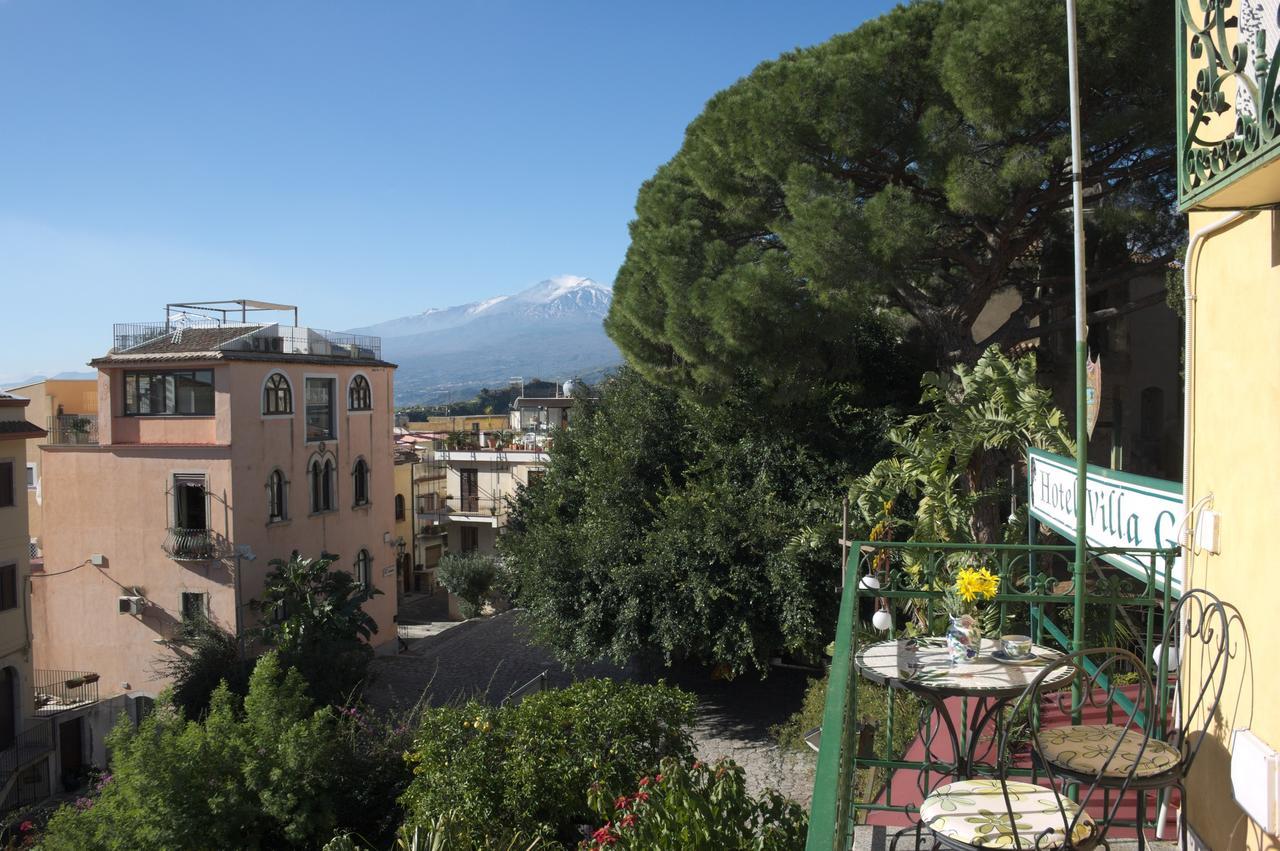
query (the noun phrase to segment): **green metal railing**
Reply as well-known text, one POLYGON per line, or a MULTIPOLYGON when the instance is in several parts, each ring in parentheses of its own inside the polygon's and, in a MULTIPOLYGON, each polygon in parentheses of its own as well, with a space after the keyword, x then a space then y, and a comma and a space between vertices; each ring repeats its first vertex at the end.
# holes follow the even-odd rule
MULTIPOLYGON (((945 769, 941 765, 906 759, 899 753, 860 754, 859 681, 853 662, 861 638, 872 632, 875 641, 897 638, 897 625, 908 608, 935 633, 945 616, 943 602, 950 575, 961 566, 986 566, 1001 577, 1001 590, 991 604, 998 607, 1003 631, 1015 628, 1030 633, 1036 642, 1071 650, 1074 636, 1084 635, 1087 644, 1120 643, 1129 645, 1142 659, 1151 660, 1163 627, 1163 613, 1173 600, 1171 581, 1174 550, 1089 548, 1084 592, 1077 595, 1073 576, 1074 546, 1018 544, 992 545, 872 541, 855 543, 847 563, 823 720, 823 729, 810 816, 807 851, 843 851, 852 848, 854 827, 870 811, 890 811, 910 817, 920 800, 895 801, 892 786, 893 772, 904 770, 922 772, 923 788, 930 788, 930 777, 945 769), (859 615, 864 600, 895 612, 895 627, 876 633, 859 615), (884 779, 875 786, 881 791, 859 800, 859 771, 874 770, 884 779), (1146 566, 1144 571, 1122 571, 1101 560, 1101 556, 1123 554, 1146 566), (861 580, 869 574, 876 576, 879 587, 864 585, 861 580)), ((902 722, 921 729, 918 718, 894 718, 894 691, 886 694, 884 743, 895 742, 902 722)), ((1151 721, 1157 731, 1165 716, 1167 689, 1160 689, 1159 717, 1151 721)), ((930 717, 922 722, 925 740, 933 736, 930 717)), ((1166 681, 1162 653, 1161 660, 1156 682, 1166 681)), ((967 717, 970 704, 965 700, 963 711, 967 717)), ((1120 695, 1121 709, 1130 711, 1120 695)))

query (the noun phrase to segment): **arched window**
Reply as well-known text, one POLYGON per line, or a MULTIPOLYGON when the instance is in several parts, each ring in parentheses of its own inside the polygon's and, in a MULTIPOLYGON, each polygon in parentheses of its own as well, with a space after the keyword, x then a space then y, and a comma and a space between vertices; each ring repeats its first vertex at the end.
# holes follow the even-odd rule
POLYGON ((395 494, 395 520, 402 521, 405 519, 405 499, 403 494, 395 494))
POLYGON ((309 467, 309 472, 311 491, 311 509, 313 513, 333 510, 335 506, 335 477, 336 467, 332 459, 316 457, 312 461, 309 467))
POLYGON ((348 392, 349 410, 354 411, 367 411, 372 409, 372 397, 371 390, 368 380, 362 375, 356 375, 351 381, 348 392))
POLYGON ((361 549, 358 553, 355 560, 355 579, 358 585, 364 588, 371 588, 372 561, 370 553, 365 549, 361 549))
POLYGON ((289 414, 293 413, 291 387, 287 378, 281 373, 276 372, 269 377, 264 385, 263 394, 262 413, 270 415, 279 414, 289 414))
POLYGON ((369 501, 369 467, 363 458, 358 458, 352 470, 354 505, 359 506, 367 505, 369 501))
POLYGON ((281 470, 275 468, 269 476, 267 485, 268 499, 268 522, 279 522, 287 519, 287 482, 281 470))

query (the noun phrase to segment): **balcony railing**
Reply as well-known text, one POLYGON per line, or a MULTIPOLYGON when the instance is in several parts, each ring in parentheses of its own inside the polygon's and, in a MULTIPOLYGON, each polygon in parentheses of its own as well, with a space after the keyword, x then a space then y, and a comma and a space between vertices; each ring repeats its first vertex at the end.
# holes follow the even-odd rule
POLYGON ((0 752, 0 784, 7 784, 10 777, 19 770, 24 768, 35 760, 52 752, 54 748, 51 722, 47 719, 39 719, 17 734, 12 744, 0 752))
POLYGON ((46 442, 51 445, 97 445, 99 441, 98 430, 98 418, 96 414, 63 414, 48 417, 46 442))
MULTIPOLYGON (((888 690, 861 679, 853 663, 860 644, 896 638, 907 619, 936 634, 945 616, 943 589, 959 566, 986 566, 1000 577, 1000 593, 994 598, 1004 631, 1030 634, 1036 643, 1070 649, 1076 625, 1085 629, 1086 645, 1129 644, 1138 657, 1150 660, 1163 627, 1163 612, 1174 598, 1169 577, 1174 551, 1091 549, 1082 609, 1077 611, 1072 577, 1073 547, 1034 545, 989 545, 899 542, 855 542, 847 566, 828 681, 807 846, 808 851, 847 851, 853 847, 855 826, 876 812, 878 823, 912 825, 925 791, 944 781, 945 767, 928 760, 931 743, 943 722, 928 705, 899 690, 888 690), (895 618, 889 629, 878 633, 866 621, 875 610, 889 611, 895 618), (1101 559, 1122 554, 1145 570, 1122 572, 1101 559), (925 760, 907 759, 910 745, 917 740, 925 742, 925 760), (900 771, 916 782, 894 782, 900 771)), ((972 717, 977 707, 970 699, 957 699, 962 719, 972 717)), ((1167 695, 1162 691, 1161 718, 1167 695)))
POLYGON ((161 546, 165 553, 177 560, 206 560, 223 558, 230 554, 230 548, 224 538, 211 530, 174 527, 169 527, 167 531, 166 540, 161 546))
POLYGON ((95 672, 64 670, 45 670, 37 669, 34 673, 34 701, 37 712, 43 715, 55 714, 70 709, 95 703, 99 700, 98 684, 100 675, 95 672))
POLYGON ((420 496, 417 505, 417 514, 458 514, 500 516, 506 513, 506 499, 502 497, 479 496, 449 497, 445 499, 425 500, 420 496))
POLYGON ((381 337, 358 335, 300 326, 223 323, 216 320, 195 322, 173 323, 158 322, 148 323, 118 323, 113 326, 113 341, 112 352, 122 352, 187 328, 243 327, 244 337, 232 339, 218 345, 218 349, 254 351, 287 355, 296 354, 381 359, 381 337))

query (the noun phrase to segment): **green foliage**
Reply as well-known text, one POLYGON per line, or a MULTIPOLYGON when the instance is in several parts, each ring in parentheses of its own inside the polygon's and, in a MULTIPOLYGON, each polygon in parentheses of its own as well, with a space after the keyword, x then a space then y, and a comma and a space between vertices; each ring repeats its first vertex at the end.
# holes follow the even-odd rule
POLYGON ((926 412, 910 417, 887 433, 893 453, 855 481, 850 493, 867 529, 875 529, 877 538, 928 541, 1017 542, 1025 535, 1025 522, 1004 522, 1010 491, 1009 473, 1012 466, 1023 466, 1025 447, 1032 446, 1068 455, 1074 452, 1063 413, 1053 404, 1051 391, 1037 385, 1035 355, 1009 359, 993 347, 981 356, 973 367, 956 366, 951 375, 927 373, 921 381, 926 412))
POLYGON ((302 679, 294 670, 283 674, 277 656, 268 652, 256 664, 244 704, 224 686, 216 690, 204 723, 184 720, 171 704, 162 704, 135 729, 124 719, 109 736, 108 747, 113 754, 112 773, 97 796, 60 809, 50 822, 42 846, 49 849, 120 848, 164 848, 177 849, 315 847, 334 833, 338 798, 343 794, 342 754, 340 721, 332 709, 313 710, 302 679))
POLYGON ((267 577, 261 598, 252 601, 251 606, 262 618, 254 633, 264 644, 277 650, 284 665, 297 669, 302 675, 313 698, 322 703, 339 704, 347 702, 364 678, 372 652, 367 642, 377 631, 377 623, 363 608, 364 603, 381 592, 376 589, 362 587, 349 572, 329 569, 338 556, 326 554, 316 559, 303 558, 295 552, 289 561, 277 559, 269 563, 275 569, 267 577))
POLYGON ((624 368, 552 447, 545 477, 519 492, 499 546, 504 558, 504 587, 522 608, 539 641, 568 661, 609 657, 620 662, 637 653, 726 665, 734 671, 767 670, 768 657, 785 652, 812 653, 829 641, 836 599, 830 590, 838 560, 836 496, 855 456, 876 448, 880 426, 875 416, 856 407, 856 397, 837 395, 824 418, 798 405, 781 414, 740 395, 711 407, 681 399, 624 368), (835 422, 843 446, 827 445, 835 422))
POLYGON ((583 847, 594 850, 607 848, 664 851, 797 851, 805 847, 807 816, 801 807, 770 790, 757 800, 746 792, 743 769, 730 760, 722 760, 713 766, 674 758, 663 759, 656 774, 620 788, 594 784, 589 797, 592 808, 605 823, 583 847))
POLYGON ((247 691, 249 674, 253 664, 242 658, 238 641, 233 634, 205 616, 198 616, 184 621, 177 639, 169 645, 175 656, 158 664, 161 673, 172 681, 171 700, 187 719, 201 718, 209 707, 214 692, 223 681, 234 694, 243 695, 247 691))
POLYGON ((441 558, 437 571, 439 580, 448 591, 460 599, 459 609, 465 618, 475 617, 492 588, 497 574, 497 563, 493 557, 474 552, 470 553, 450 553, 441 558))
POLYGON ((822 725, 825 707, 827 676, 811 679, 806 686, 801 707, 784 722, 770 728, 770 732, 782 748, 799 751, 806 751, 810 749, 804 738, 805 734, 822 725))
MULTIPOLYGON (((857 683, 855 716, 860 730, 872 729, 868 745, 875 754, 896 758, 902 756, 920 731, 917 723, 923 702, 909 692, 888 688, 860 679, 857 683), (891 730, 889 722, 889 701, 893 703, 894 722, 891 730)), ((823 724, 828 679, 826 675, 809 681, 801 708, 785 722, 770 729, 781 747, 807 751, 808 747, 803 738, 805 733, 823 724)), ((859 767, 856 795, 858 800, 871 800, 878 796, 880 785, 887 781, 887 772, 877 769, 859 767)), ((855 747, 860 745, 860 736, 854 736, 855 747)), ((867 636, 867 641, 876 641, 880 638, 867 636)))
MULTIPOLYGON (((607 329, 631 364, 653 381, 696 394, 717 396, 733 386, 744 367, 786 398, 821 382, 865 380, 879 364, 854 354, 868 315, 903 317, 937 358, 970 360, 988 346, 1039 337, 1070 305, 1070 180, 1066 64, 1061 3, 1045 0, 925 0, 904 5, 815 47, 789 52, 715 95, 688 128, 680 151, 640 188, 626 260, 617 275, 607 329), (994 294, 1008 286, 1021 297, 1021 306, 974 336, 979 316, 994 294)), ((1173 210, 1173 54, 1149 46, 1171 43, 1173 18, 1160 0, 1084 0, 1080 5, 1080 62, 1088 78, 1083 90, 1085 185, 1091 189, 1089 280, 1096 288, 1160 270, 1174 257, 1182 221, 1173 210)))
POLYGON ((596 779, 612 786, 631 782, 668 755, 689 756, 691 742, 684 728, 692 720, 694 697, 664 685, 648 686, 589 679, 565 689, 532 693, 517 704, 495 708, 475 702, 460 706, 429 709, 424 714, 418 738, 408 756, 415 778, 401 799, 407 814, 406 830, 429 829, 443 818, 450 820, 450 830, 466 832, 477 844, 495 830, 523 832, 526 836, 573 840, 576 825, 592 819, 586 798, 588 786, 596 779))

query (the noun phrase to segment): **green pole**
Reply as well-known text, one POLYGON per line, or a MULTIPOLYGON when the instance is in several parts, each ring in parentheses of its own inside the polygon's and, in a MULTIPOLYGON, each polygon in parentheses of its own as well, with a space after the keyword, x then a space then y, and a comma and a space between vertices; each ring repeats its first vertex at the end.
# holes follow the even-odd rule
POLYGON ((1075 503, 1076 521, 1075 549, 1073 569, 1074 611, 1072 641, 1072 651, 1082 650, 1084 645, 1084 605, 1087 550, 1086 545, 1087 429, 1087 337, 1085 283, 1085 261, 1083 219, 1083 161, 1080 125, 1076 13, 1076 0, 1066 0, 1072 167, 1076 371, 1076 441, 1077 483, 1075 503))

